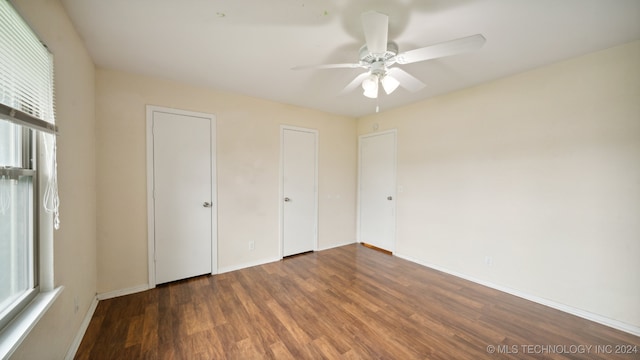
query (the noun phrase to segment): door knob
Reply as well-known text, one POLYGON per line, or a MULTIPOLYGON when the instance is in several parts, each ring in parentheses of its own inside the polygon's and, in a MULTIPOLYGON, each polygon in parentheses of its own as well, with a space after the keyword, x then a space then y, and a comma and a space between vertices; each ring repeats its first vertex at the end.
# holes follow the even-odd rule
POLYGON ((292 200, 290 198, 286 197, 284 199, 285 202, 289 202, 292 200))
POLYGON ((393 197, 392 196, 388 196, 387 199, 388 200, 393 200, 393 197))
POLYGON ((212 207, 212 203, 210 202, 204 202, 203 205, 203 207, 209 208, 212 207))

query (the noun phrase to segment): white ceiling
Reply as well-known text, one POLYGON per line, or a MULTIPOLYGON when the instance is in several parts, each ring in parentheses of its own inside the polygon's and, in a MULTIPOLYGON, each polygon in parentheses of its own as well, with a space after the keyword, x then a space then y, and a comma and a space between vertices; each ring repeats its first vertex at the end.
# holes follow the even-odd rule
POLYGON ((444 41, 480 33, 488 39, 483 48, 476 52, 400 66, 427 84, 426 88, 415 94, 400 88, 391 95, 381 94, 379 101, 381 111, 488 81, 579 55, 640 39, 640 0, 299 0, 61 0, 97 65, 101 67, 171 79, 195 85, 356 117, 375 112, 376 100, 365 98, 359 89, 347 95, 336 96, 363 69, 291 70, 296 65, 358 62, 358 49, 365 43, 359 15, 369 9, 390 15, 389 39, 399 44, 400 52, 444 41))

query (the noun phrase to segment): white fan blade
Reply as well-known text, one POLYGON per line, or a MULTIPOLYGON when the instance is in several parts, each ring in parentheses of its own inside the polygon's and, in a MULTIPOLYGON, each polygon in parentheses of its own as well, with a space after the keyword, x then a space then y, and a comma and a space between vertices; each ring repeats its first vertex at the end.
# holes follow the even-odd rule
POLYGON ((369 11, 362 14, 361 16, 367 48, 370 53, 381 55, 385 53, 387 49, 388 33, 388 16, 374 11, 369 11))
POLYGON ((354 90, 361 85, 362 81, 368 76, 369 76, 369 72, 366 72, 359 75, 346 86, 339 94, 340 95, 344 95, 354 90))
POLYGON ((296 66, 291 69, 293 70, 316 69, 325 69, 346 68, 354 68, 363 67, 361 64, 357 63, 345 63, 341 64, 328 64, 312 65, 308 65, 296 66))
POLYGON ((486 40, 483 35, 479 34, 470 36, 449 41, 405 52, 397 55, 396 58, 396 62, 400 64, 406 64, 418 62, 462 53, 477 50, 482 47, 486 40))
POLYGON ((400 68, 395 67, 387 70, 387 76, 391 76, 397 80, 402 87, 412 92, 416 92, 422 89, 426 86, 423 82, 418 79, 400 68))

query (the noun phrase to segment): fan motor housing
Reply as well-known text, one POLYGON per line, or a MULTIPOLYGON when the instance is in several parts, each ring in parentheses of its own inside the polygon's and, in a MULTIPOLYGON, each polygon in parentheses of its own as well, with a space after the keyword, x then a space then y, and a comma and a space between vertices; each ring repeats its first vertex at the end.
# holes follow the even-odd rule
POLYGON ((359 53, 360 62, 366 64, 372 64, 378 62, 386 62, 393 59, 398 53, 398 47, 396 43, 392 42, 387 42, 387 49, 384 53, 380 55, 371 53, 368 49, 366 45, 362 46, 359 53))

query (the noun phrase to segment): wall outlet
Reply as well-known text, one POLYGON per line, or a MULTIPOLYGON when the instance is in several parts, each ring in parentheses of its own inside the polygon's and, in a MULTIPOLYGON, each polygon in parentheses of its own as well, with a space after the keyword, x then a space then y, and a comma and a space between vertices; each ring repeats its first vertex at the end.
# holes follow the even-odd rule
POLYGON ((249 240, 249 250, 252 251, 255 249, 255 241, 251 240, 250 242, 249 240))
POLYGON ((488 266, 492 266, 493 262, 493 260, 491 256, 485 256, 485 264, 488 266))

